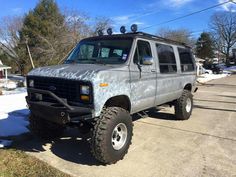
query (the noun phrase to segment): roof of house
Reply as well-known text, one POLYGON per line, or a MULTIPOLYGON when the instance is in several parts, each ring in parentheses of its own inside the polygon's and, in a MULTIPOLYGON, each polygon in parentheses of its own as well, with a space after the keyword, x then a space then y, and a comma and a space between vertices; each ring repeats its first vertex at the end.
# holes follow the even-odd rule
POLYGON ((4 65, 3 64, 1 60, 0 61, 0 69, 11 69, 11 67, 4 65))
POLYGON ((0 69, 11 69, 11 67, 4 65, 0 65, 0 69))
POLYGON ((199 58, 196 57, 195 60, 198 62, 204 62, 206 60, 199 58))
POLYGON ((0 70, 7 69, 11 69, 11 67, 4 65, 3 64, 1 60, 0 61, 0 70))

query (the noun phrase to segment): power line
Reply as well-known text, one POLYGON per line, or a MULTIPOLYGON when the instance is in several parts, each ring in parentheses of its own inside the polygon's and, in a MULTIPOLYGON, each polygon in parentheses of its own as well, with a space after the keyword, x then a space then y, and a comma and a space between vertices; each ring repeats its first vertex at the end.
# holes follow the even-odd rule
POLYGON ((191 14, 187 14, 183 16, 182 16, 166 21, 156 24, 140 29, 143 30, 148 29, 153 27, 165 24, 175 21, 191 16, 196 14, 201 13, 208 10, 221 6, 228 3, 232 2, 236 4, 233 0, 228 0, 228 1, 214 5, 204 9, 190 13, 191 14))

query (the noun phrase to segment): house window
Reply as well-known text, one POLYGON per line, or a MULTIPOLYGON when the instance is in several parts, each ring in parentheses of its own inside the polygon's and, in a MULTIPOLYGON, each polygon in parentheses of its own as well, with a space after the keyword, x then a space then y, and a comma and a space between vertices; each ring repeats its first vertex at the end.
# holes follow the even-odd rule
POLYGON ((177 72, 177 68, 176 61, 173 48, 171 46, 160 44, 156 44, 156 47, 159 61, 160 73, 175 73, 177 72))

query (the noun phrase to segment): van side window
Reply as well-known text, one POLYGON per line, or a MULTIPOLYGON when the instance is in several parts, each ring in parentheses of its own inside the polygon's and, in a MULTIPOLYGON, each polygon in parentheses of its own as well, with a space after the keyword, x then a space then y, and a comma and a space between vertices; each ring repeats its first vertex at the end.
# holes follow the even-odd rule
POLYGON ((156 46, 159 62, 160 69, 160 73, 176 73, 177 71, 176 61, 173 48, 171 46, 160 44, 156 44, 156 46))
POLYGON ((152 57, 151 48, 149 42, 144 41, 140 40, 137 43, 137 47, 135 53, 134 59, 134 63, 137 63, 139 61, 141 65, 143 62, 143 58, 146 57, 152 57))
POLYGON ((179 58, 180 56, 181 70, 183 72, 194 71, 194 68, 193 57, 191 53, 190 49, 178 48, 179 58))

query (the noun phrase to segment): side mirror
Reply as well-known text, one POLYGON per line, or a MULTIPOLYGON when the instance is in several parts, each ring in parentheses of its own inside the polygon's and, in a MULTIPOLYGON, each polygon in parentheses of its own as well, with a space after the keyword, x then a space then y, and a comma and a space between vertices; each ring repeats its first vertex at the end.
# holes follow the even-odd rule
POLYGON ((152 65, 154 62, 153 58, 149 56, 147 56, 143 57, 143 59, 142 64, 145 65, 152 65))

